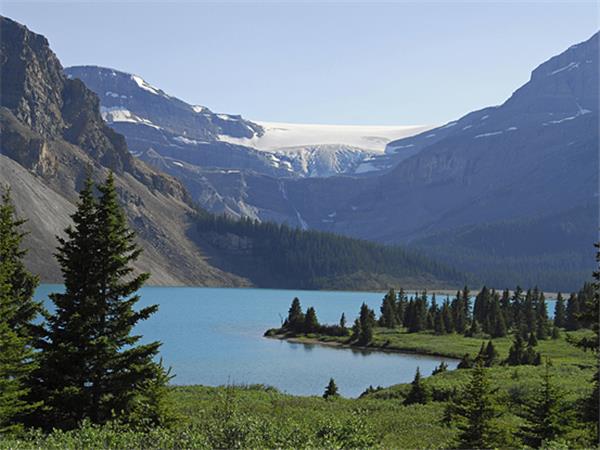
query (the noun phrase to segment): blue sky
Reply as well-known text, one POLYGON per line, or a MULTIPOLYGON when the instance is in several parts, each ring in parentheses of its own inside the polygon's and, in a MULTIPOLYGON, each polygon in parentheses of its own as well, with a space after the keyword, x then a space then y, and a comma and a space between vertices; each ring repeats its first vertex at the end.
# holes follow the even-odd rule
POLYGON ((2 0, 0 11, 46 37, 64 65, 95 64, 139 74, 150 83, 190 103, 205 105, 217 112, 238 113, 255 120, 343 124, 437 124, 454 119, 472 110, 502 102, 517 88, 529 79, 530 72, 539 64, 573 44, 589 38, 599 27, 598 3, 550 2, 446 2, 394 3, 333 2, 287 3, 277 2, 121 2, 83 3, 74 1, 63 3, 2 0))

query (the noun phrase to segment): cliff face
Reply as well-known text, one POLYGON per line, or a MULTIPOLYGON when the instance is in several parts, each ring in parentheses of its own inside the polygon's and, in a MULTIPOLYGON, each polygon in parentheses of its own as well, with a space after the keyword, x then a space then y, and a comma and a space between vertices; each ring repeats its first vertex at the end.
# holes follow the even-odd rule
POLYGON ((189 237, 191 225, 190 215, 194 208, 185 189, 178 181, 151 168, 131 155, 124 138, 106 125, 101 117, 98 97, 79 80, 67 78, 57 57, 50 49, 47 40, 8 18, 0 19, 0 183, 10 184, 18 213, 28 220, 27 227, 30 233, 26 244, 32 249, 27 260, 33 271, 41 274, 43 281, 60 281, 60 273, 53 255, 56 237, 69 222, 68 216, 74 211, 78 191, 89 172, 96 181, 102 181, 110 170, 114 171, 121 202, 144 250, 136 268, 152 272, 151 282, 157 284, 236 285, 249 284, 246 280, 211 266, 200 248, 189 237))

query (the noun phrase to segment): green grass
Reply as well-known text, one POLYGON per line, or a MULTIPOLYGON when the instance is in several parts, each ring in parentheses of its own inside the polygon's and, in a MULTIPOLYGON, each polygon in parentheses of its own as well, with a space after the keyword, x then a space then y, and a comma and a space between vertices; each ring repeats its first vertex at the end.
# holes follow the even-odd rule
MULTIPOLYGON (((430 332, 408 333, 402 328, 390 329, 377 327, 374 331, 373 341, 367 348, 375 350, 381 349, 392 351, 423 354, 456 358, 461 358, 466 352, 474 356, 478 353, 482 343, 489 340, 489 336, 468 337, 458 334, 436 335, 430 332)), ((594 367, 595 361, 592 353, 583 351, 571 345, 566 339, 567 334, 576 338, 592 335, 590 330, 580 330, 573 332, 561 332, 559 339, 540 340, 537 347, 544 359, 548 357, 556 364, 573 364, 588 367, 594 367)), ((348 337, 341 337, 313 334, 293 336, 294 340, 308 342, 337 343, 341 345, 351 345, 348 337)), ((494 339, 493 341, 501 359, 506 358, 512 342, 512 337, 494 339)))
MULTIPOLYGON (((69 432, 56 431, 48 435, 33 430, 20 437, 0 437, 0 448, 22 449, 163 448, 399 448, 424 449, 451 448, 457 431, 453 426, 445 426, 442 421, 448 398, 468 383, 471 370, 455 370, 425 378, 424 383, 433 399, 425 405, 404 406, 403 402, 409 387, 406 383, 382 389, 358 399, 343 399, 325 400, 318 396, 306 397, 291 396, 264 386, 211 387, 195 386, 178 386, 171 389, 170 393, 176 413, 180 418, 173 429, 134 430, 114 424, 97 427, 85 423, 80 429, 69 432)), ((516 434, 521 421, 517 414, 539 386, 545 368, 540 366, 497 366, 487 369, 503 413, 498 422, 507 446, 513 448, 521 447, 516 434)), ((544 355, 552 358, 551 375, 573 411, 578 410, 581 399, 590 393, 595 357, 568 344, 563 333, 560 339, 540 341, 538 348, 544 355)), ((426 333, 411 334, 377 328, 375 335, 374 346, 448 356, 458 356, 467 352, 477 354, 482 338, 466 338, 458 335, 438 336, 426 333)), ((564 437, 570 448, 589 446, 589 429, 579 423, 578 428, 564 437)), ((510 344, 510 338, 493 340, 502 357, 506 357, 510 344)), ((303 339, 319 339, 317 335, 303 339)), ((573 335, 584 336, 584 331, 573 335)))

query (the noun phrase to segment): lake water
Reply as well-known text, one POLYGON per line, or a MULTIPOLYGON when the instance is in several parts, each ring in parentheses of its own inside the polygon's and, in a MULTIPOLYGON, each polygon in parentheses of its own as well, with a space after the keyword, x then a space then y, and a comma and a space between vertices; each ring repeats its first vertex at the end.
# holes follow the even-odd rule
MULTIPOLYGON (((456 367, 457 361, 442 358, 403 354, 368 352, 312 345, 297 344, 263 337, 265 329, 279 326, 295 296, 300 299, 304 310, 309 306, 314 306, 321 323, 337 323, 343 311, 346 315, 348 325, 352 324, 363 301, 378 312, 383 293, 310 291, 218 288, 176 287, 146 287, 141 290, 140 306, 160 304, 159 311, 148 320, 138 325, 135 331, 143 335, 145 341, 162 341, 161 354, 165 366, 171 366, 176 377, 172 380, 172 384, 199 384, 213 386, 228 384, 266 384, 295 395, 321 395, 330 377, 334 378, 343 396, 356 397, 370 385, 387 386, 412 380, 417 367, 427 376, 444 359, 452 369, 456 367)), ((46 300, 49 293, 63 290, 61 285, 41 285, 36 293, 37 300, 46 300)))

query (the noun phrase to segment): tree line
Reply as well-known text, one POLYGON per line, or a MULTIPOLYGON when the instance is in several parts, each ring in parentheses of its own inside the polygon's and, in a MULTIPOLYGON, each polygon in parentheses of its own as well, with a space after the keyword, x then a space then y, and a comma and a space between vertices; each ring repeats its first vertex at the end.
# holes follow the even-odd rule
POLYGON ((336 235, 331 233, 293 228, 285 224, 262 222, 248 218, 234 220, 224 215, 215 215, 199 212, 196 219, 197 230, 203 235, 236 236, 237 240, 230 240, 224 245, 233 246, 236 254, 231 257, 232 262, 244 270, 259 267, 283 286, 306 289, 317 289, 327 287, 332 280, 343 280, 345 288, 364 288, 364 278, 372 275, 392 277, 397 279, 430 275, 438 279, 456 282, 463 282, 465 277, 453 269, 427 258, 415 251, 396 246, 386 246, 367 241, 336 235))
POLYGON ((0 432, 15 431, 30 426, 47 430, 76 428, 85 420, 98 424, 114 420, 133 425, 164 425, 172 418, 165 393, 170 374, 156 361, 160 345, 159 341, 140 345, 140 336, 132 334, 133 327, 157 311, 157 305, 134 309, 140 297, 136 294, 150 275, 146 273, 135 274, 131 265, 141 253, 118 201, 114 178, 111 173, 103 184, 96 185, 88 178, 80 193, 76 212, 72 215, 73 225, 65 229, 65 238, 59 238, 56 254, 64 280, 64 292, 56 292, 50 295, 53 308, 49 311, 33 298, 39 279, 27 271, 23 262, 26 250, 22 248, 24 221, 17 218, 8 188, 3 194, 0 211, 0 432))

